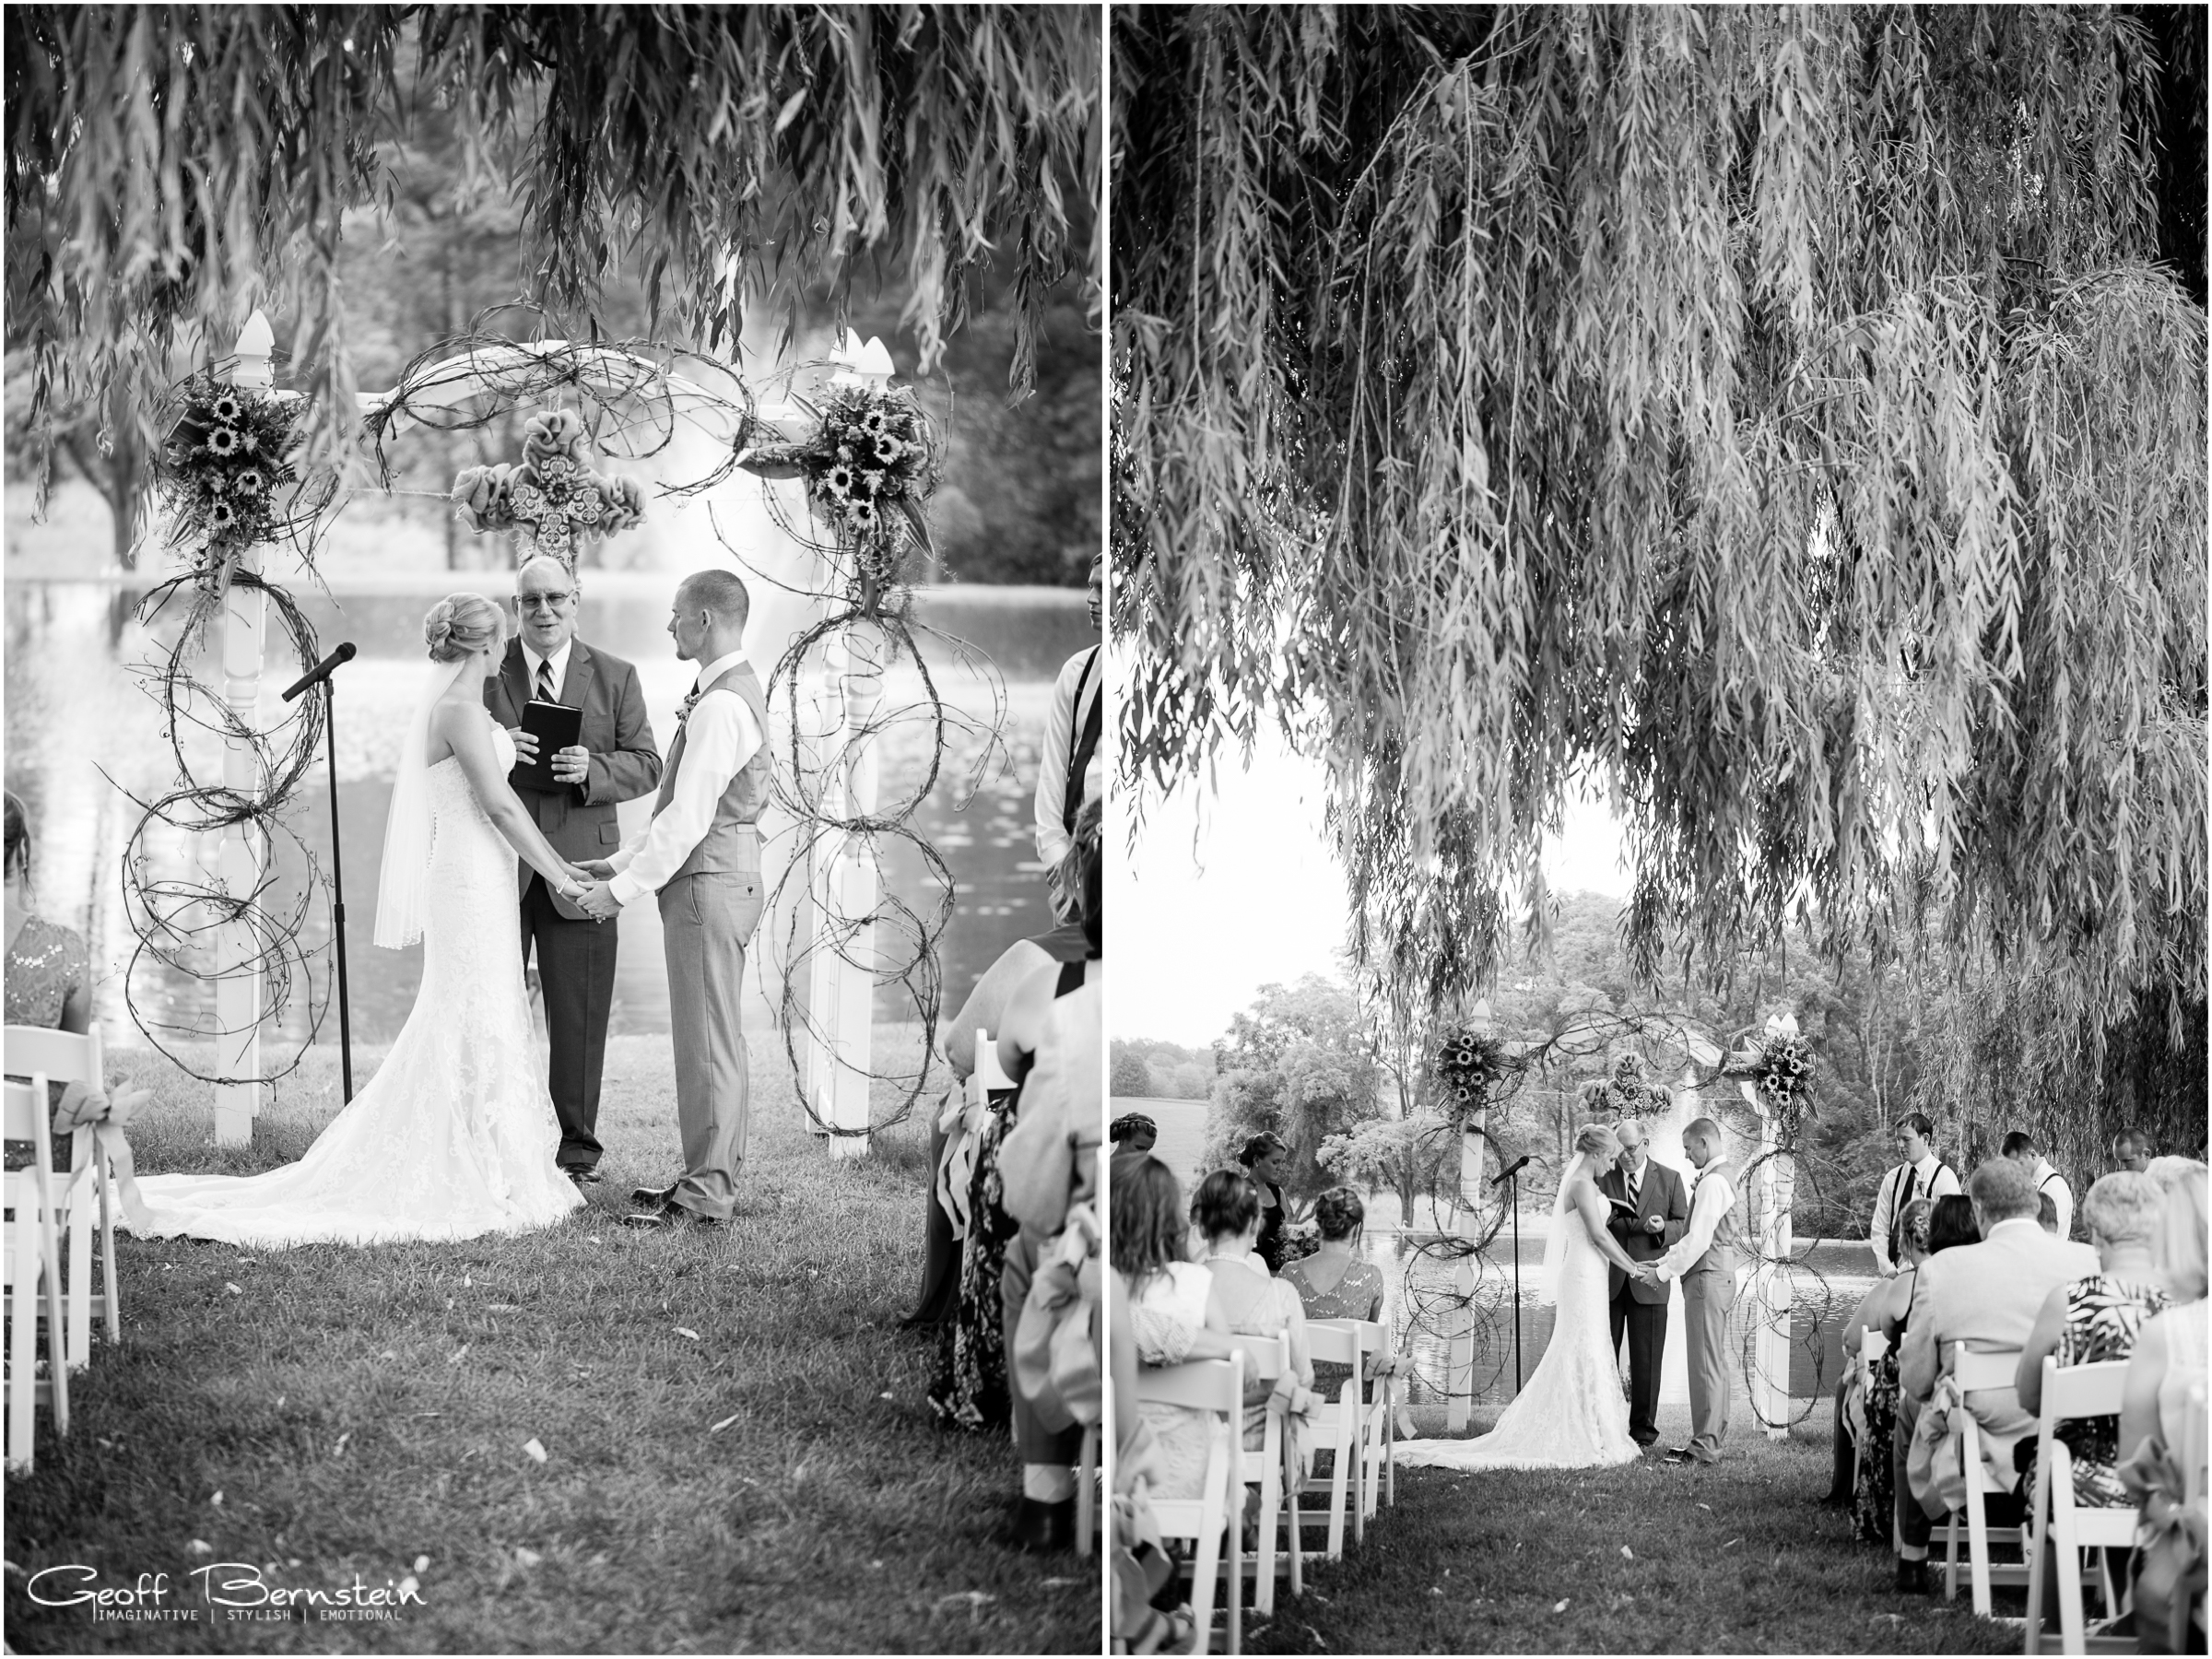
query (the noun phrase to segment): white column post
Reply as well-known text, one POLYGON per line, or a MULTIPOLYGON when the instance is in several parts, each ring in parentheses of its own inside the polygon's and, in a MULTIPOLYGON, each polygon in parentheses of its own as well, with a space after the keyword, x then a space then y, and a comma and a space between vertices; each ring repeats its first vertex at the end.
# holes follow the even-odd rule
POLYGON ((1755 1200, 1753 1285, 1759 1300, 1753 1316, 1760 1320, 1754 1347, 1757 1374, 1752 1381, 1758 1409, 1768 1439, 1786 1439, 1791 1402, 1790 1376, 1793 1288, 1789 1269, 1775 1263, 1787 1261, 1792 1246, 1791 1202, 1794 1187, 1794 1159, 1778 1154, 1780 1133, 1777 1119, 1747 1079, 1738 1085, 1759 1116, 1762 1179, 1755 1200))
MULTIPOLYGON (((808 893, 818 907, 810 932, 814 941, 809 1007, 818 1040, 808 1048, 806 1087, 817 1118, 830 1130, 830 1149, 833 1158, 861 1158, 869 1148, 873 1002, 877 960, 875 914, 881 883, 873 845, 864 835, 827 836, 817 844, 808 893), (839 928, 828 924, 831 914, 845 919, 839 928)), ((881 700, 884 643, 882 629, 874 620, 854 619, 826 644, 824 692, 834 694, 838 713, 822 740, 834 763, 833 774, 825 778, 825 814, 843 818, 867 818, 877 807, 878 767, 875 738, 869 729, 881 700)), ((893 370, 879 339, 862 347, 848 334, 833 356, 843 365, 831 384, 884 387, 893 370)))
MULTIPOLYGON (((263 987, 256 941, 251 929, 237 924, 225 928, 217 949, 222 975, 216 983, 218 1067, 223 1075, 246 1080, 217 1086, 214 1129, 218 1146, 247 1145, 267 1086, 262 1079, 260 1017, 263 987)), ((258 704, 265 643, 265 601, 261 589, 234 581, 228 590, 221 635, 224 698, 236 719, 250 731, 259 729, 258 704)), ((216 870, 222 888, 235 900, 253 892, 260 881, 267 853, 260 834, 247 825, 232 825, 220 832, 216 870)), ((274 382, 270 361, 274 335, 264 313, 255 311, 238 337, 230 383, 243 389, 265 394, 274 382)), ((258 797, 265 784, 254 744, 234 735, 226 738, 223 774, 226 789, 242 799, 258 797)), ((233 568, 239 575, 258 575, 262 568, 258 547, 241 548, 233 568)))
MULTIPOLYGON (((1464 1433, 1469 1419, 1474 1384, 1474 1335, 1477 1319, 1472 1301, 1477 1277, 1472 1253, 1461 1256, 1453 1277, 1457 1300, 1448 1347, 1447 1378, 1447 1433, 1464 1433)), ((1461 1138, 1458 1224, 1462 1237, 1471 1244, 1482 1234, 1482 1211, 1489 1112, 1487 1095, 1482 1108, 1472 1116, 1461 1138)), ((1490 1013, 1487 999, 1477 1004, 1469 1021, 1479 1033, 1489 1034, 1490 1013)), ((1503 1234, 1512 1247, 1511 1218, 1503 1234)))

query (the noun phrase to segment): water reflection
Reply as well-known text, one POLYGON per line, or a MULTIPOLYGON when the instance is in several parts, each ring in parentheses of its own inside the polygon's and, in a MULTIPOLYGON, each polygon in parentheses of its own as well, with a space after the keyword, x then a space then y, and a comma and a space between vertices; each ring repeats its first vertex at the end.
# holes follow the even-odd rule
MULTIPOLYGON (((159 713, 128 669, 164 652, 176 618, 126 630, 120 653, 108 644, 109 587, 95 582, 8 582, 6 698, 9 783, 28 796, 39 841, 36 899, 42 912, 84 931, 92 943, 99 1012, 108 1030, 127 1041, 124 977, 136 942, 121 912, 118 859, 139 814, 123 792, 150 799, 172 782, 159 713)), ((975 775, 985 747, 972 735, 959 735, 915 823, 950 865, 959 887, 955 914, 942 943, 946 994, 953 1002, 1009 942, 1050 926, 1028 811, 1052 677, 1066 656, 1090 642, 1079 594, 1051 590, 942 589, 919 597, 918 618, 971 642, 1006 675, 1006 749, 975 775)), ((330 595, 298 593, 324 646, 351 639, 362 654, 342 670, 335 712, 353 1030, 357 1041, 389 1041, 411 1006, 420 972, 420 947, 394 953, 371 947, 378 858, 398 740, 423 675, 418 632, 423 609, 450 584, 496 591, 502 577, 473 571, 446 580, 432 572, 420 592, 330 595)), ((587 591, 579 636, 637 663, 656 739, 665 752, 693 665, 675 661, 664 630, 670 581, 600 578, 587 591)), ((665 1032, 668 1003, 654 908, 639 904, 623 915, 611 1030, 665 1032)), ((207 986, 141 962, 130 994, 159 1018, 205 1026, 213 1000, 207 986)), ((880 747, 884 797, 918 783, 930 749, 924 726, 912 720, 887 730, 880 747)), ((973 717, 990 719, 994 694, 984 681, 927 647, 939 694, 973 717)), ((302 794, 294 826, 326 870, 332 824, 321 762, 302 794)), ((265 729, 285 712, 277 694, 294 673, 274 643, 262 686, 265 729)), ((890 889, 918 894, 925 878, 919 854, 900 844, 886 859, 890 889)), ((155 869, 182 869, 195 851, 189 837, 160 830, 147 838, 155 869)), ((282 845, 274 867, 280 896, 308 877, 303 860, 282 845)), ((220 777, 215 740, 195 735, 186 750, 204 781, 220 777)), ((912 1013, 905 993, 894 986, 878 994, 879 1015, 898 1019, 912 1013)), ((328 943, 329 912, 316 905, 303 943, 318 952, 328 943)), ((888 677, 886 706, 906 700, 918 685, 911 671, 888 677)), ((277 1027, 294 1039, 305 1030, 310 1010, 297 998, 277 1027)), ((619 808, 625 834, 650 817, 650 798, 619 808)), ((771 862, 791 843, 788 827, 770 823, 771 862)), ((315 958, 316 1000, 328 995, 327 951, 315 958)), ((335 1012, 321 1037, 335 1040, 335 1012)))

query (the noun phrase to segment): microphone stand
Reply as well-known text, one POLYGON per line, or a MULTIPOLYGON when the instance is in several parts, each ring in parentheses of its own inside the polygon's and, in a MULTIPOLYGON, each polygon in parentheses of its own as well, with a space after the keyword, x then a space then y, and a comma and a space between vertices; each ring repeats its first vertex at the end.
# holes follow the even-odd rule
POLYGON ((1508 1200, 1512 1215, 1513 1243, 1514 1286, 1514 1343, 1516 1397, 1520 1392, 1523 1382, 1521 1253, 1518 1217, 1517 1168, 1507 1174, 1508 1200))
POLYGON ((339 1011, 343 1104, 349 1104, 353 1092, 350 1055, 349 1004, 346 939, 346 909, 343 895, 338 784, 335 768, 335 674, 325 674, 321 681, 325 708, 325 738, 331 818, 331 833, 334 898, 334 937, 339 1011))

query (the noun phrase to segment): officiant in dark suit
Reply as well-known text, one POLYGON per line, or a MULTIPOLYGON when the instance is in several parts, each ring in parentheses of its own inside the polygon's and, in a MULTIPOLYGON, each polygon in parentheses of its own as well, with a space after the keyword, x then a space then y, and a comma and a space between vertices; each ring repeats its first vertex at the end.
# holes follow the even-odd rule
MULTIPOLYGON (((1643 1124, 1631 1118, 1615 1126, 1620 1150, 1614 1165, 1597 1179, 1600 1192, 1613 1203, 1607 1228, 1630 1257, 1639 1262, 1654 1261, 1687 1232, 1690 1213, 1687 1188, 1678 1171, 1651 1159, 1643 1124)), ((1616 1354, 1627 1335, 1630 1373, 1630 1432, 1640 1447, 1649 1447, 1658 1440, 1655 1419, 1668 1315, 1668 1286, 1628 1275, 1616 1266, 1609 1274, 1611 1337, 1616 1354)))
MULTIPOLYGON (((519 759, 509 780, 551 845, 573 864, 606 858, 621 845, 616 805, 654 792, 663 770, 633 665, 574 638, 581 592, 576 574, 560 559, 542 554, 527 559, 514 576, 518 636, 509 642, 499 674, 485 682, 485 706, 513 736, 519 759), (532 700, 561 703, 582 712, 578 742, 548 757, 557 787, 542 789, 531 769, 538 742, 520 728, 524 708, 532 700)), ((602 1149, 595 1135, 606 1040, 616 970, 618 923, 595 921, 559 896, 526 865, 518 865, 523 958, 526 968, 535 943, 550 1049, 547 1084, 562 1134, 558 1161, 579 1186, 594 1182, 602 1149)))

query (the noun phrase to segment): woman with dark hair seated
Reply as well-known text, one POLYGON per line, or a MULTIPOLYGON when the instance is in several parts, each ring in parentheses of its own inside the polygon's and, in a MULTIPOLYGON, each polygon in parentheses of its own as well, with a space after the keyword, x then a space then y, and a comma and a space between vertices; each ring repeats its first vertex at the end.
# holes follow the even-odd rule
MULTIPOLYGON (((1894 1504, 1889 1449, 1894 1430, 1898 1390, 1897 1352, 1893 1344, 1865 1372, 1862 1385, 1855 1370, 1846 1379, 1851 1387, 1838 1395, 1840 1478, 1853 1510, 1855 1535, 1860 1541, 1885 1545, 1890 1541, 1894 1504), (1855 1477, 1852 1447, 1841 1426, 1852 1419, 1853 1404, 1862 1427, 1856 1444, 1855 1477)), ((1929 1228, 1934 1206, 1924 1196, 1908 1202, 1897 1230, 1900 1270, 1890 1277, 1876 1279, 1841 1332, 1841 1350, 1850 1357, 1863 1353, 1867 1331, 1878 1332, 1893 1320, 1900 1329, 1909 1312, 1919 1268, 1929 1254, 1929 1228)))
MULTIPOLYGON (((1133 1333, 1138 1359, 1146 1366, 1168 1366, 1193 1359, 1224 1358, 1233 1351, 1217 1282, 1205 1267, 1183 1259, 1183 1237, 1187 1225, 1180 1187, 1167 1165, 1147 1154, 1116 1157, 1110 1167, 1110 1257, 1112 1267, 1127 1283, 1133 1333)), ((1206 1413, 1180 1406, 1145 1401, 1137 1411, 1157 1440, 1159 1474, 1153 1490, 1159 1499, 1196 1498, 1201 1492, 1207 1448, 1206 1413)))
POLYGON ((1250 1137, 1238 1153, 1238 1159, 1259 1195, 1262 1207, 1260 1229, 1254 1253, 1271 1274, 1280 1272, 1289 1253, 1286 1231, 1288 1218, 1280 1185, 1286 1172, 1289 1148, 1278 1135, 1264 1131, 1250 1137))
MULTIPOLYGON (((1255 1256, 1263 1216, 1260 1194, 1253 1182, 1235 1171, 1220 1171, 1206 1176, 1192 1205, 1192 1218, 1206 1242, 1204 1265, 1212 1271, 1215 1297, 1232 1334, 1265 1337, 1288 1333, 1291 1370, 1300 1387, 1312 1389, 1313 1376, 1302 1304, 1295 1288, 1267 1271, 1255 1256)), ((1272 1385, 1256 1384, 1248 1392, 1244 1438, 1249 1450, 1263 1445, 1265 1403, 1272 1385)))
MULTIPOLYGON (((1307 1319, 1382 1320, 1385 1287, 1382 1270, 1363 1259, 1364 1206, 1356 1189, 1342 1185, 1326 1190, 1315 1200, 1313 1215, 1320 1239, 1314 1253, 1287 1264, 1279 1277, 1297 1293, 1307 1319)), ((1313 1361, 1314 1387, 1325 1401, 1335 1401, 1351 1368, 1339 1362, 1313 1361)))

